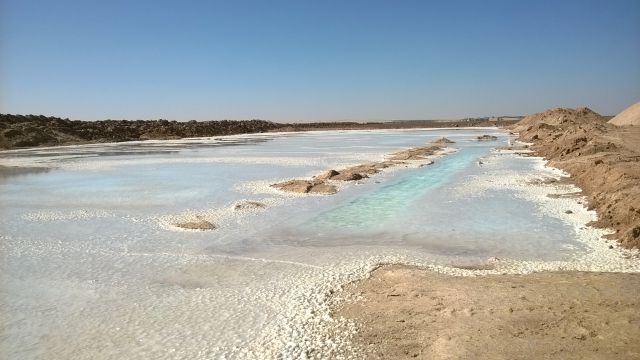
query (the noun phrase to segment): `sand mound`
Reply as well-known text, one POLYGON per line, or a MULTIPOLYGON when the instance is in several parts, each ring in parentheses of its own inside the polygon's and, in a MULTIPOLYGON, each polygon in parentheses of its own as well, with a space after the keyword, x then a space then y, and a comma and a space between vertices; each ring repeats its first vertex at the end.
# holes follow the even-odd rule
POLYGON ((192 221, 179 222, 174 225, 178 227, 189 230, 198 230, 202 231, 209 230, 213 230, 217 228, 218 227, 214 224, 208 221, 201 219, 196 219, 192 221))
POLYGON ((451 144, 455 143, 456 142, 444 137, 441 138, 436 140, 431 143, 433 145, 441 146, 445 147, 451 144))
POLYGON ((336 194, 337 190, 336 186, 332 185, 324 184, 323 180, 290 180, 285 182, 277 183, 270 186, 287 192, 302 193, 332 194, 336 194))
POLYGON ((390 155, 389 159, 394 161, 413 160, 421 160, 429 156, 433 155, 438 151, 442 149, 442 145, 432 145, 430 146, 413 148, 394 153, 390 155))
MULTIPOLYGON (((290 180, 270 185, 272 187, 283 191, 299 193, 304 193, 335 194, 338 190, 335 185, 325 183, 329 180, 336 181, 357 181, 378 173, 384 169, 394 166, 404 164, 404 160, 425 160, 427 156, 431 156, 448 145, 454 142, 446 138, 441 138, 424 147, 413 148, 390 154, 389 160, 358 165, 339 170, 331 169, 322 174, 315 176, 311 180, 301 179, 290 180)), ((433 161, 428 161, 426 165, 433 164, 433 161)))
POLYGON ((543 112, 530 115, 526 117, 515 125, 513 128, 514 131, 519 132, 526 130, 532 130, 533 127, 555 127, 563 125, 576 124, 602 124, 606 122, 603 117, 588 108, 584 107, 579 109, 561 108, 550 109, 543 112))
POLYGON ((638 145, 640 137, 640 128, 636 127, 619 128, 605 122, 601 116, 585 107, 581 109, 554 109, 531 115, 515 125, 514 130, 518 132, 522 140, 536 143, 532 148, 540 155, 548 159, 551 165, 569 172, 578 186, 584 190, 588 198, 589 207, 598 211, 599 218, 596 224, 603 227, 616 229, 615 237, 626 247, 640 247, 640 180, 640 149, 638 145))
POLYGON ((637 102, 618 114, 612 119, 608 123, 618 126, 625 126, 629 125, 636 126, 640 126, 640 102, 637 102))

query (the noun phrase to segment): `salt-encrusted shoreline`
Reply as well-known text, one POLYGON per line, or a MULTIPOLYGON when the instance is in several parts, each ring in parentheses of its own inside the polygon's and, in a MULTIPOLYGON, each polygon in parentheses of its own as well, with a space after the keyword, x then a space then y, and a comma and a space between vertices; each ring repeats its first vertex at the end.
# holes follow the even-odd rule
MULTIPOLYGON (((397 263, 412 264, 437 272, 460 276, 475 276, 488 274, 519 273, 553 270, 574 270, 638 272, 637 252, 629 252, 601 239, 605 232, 585 226, 595 215, 585 209, 580 198, 548 198, 548 193, 569 193, 579 190, 568 185, 540 182, 529 184, 532 180, 550 177, 558 178, 565 175, 556 169, 546 168, 541 158, 519 158, 513 154, 498 152, 482 159, 485 173, 473 179, 464 190, 471 194, 492 190, 512 191, 515 195, 535 202, 541 212, 558 218, 575 229, 588 251, 567 261, 548 262, 514 261, 507 259, 486 259, 491 268, 487 270, 470 270, 440 264, 432 259, 417 259, 406 253, 369 256, 365 254, 346 258, 340 263, 331 266, 321 267, 309 264, 248 257, 240 258, 243 260, 281 262, 283 266, 296 266, 296 276, 286 280, 286 301, 277 300, 280 293, 265 292, 258 295, 270 301, 277 302, 279 313, 278 317, 266 325, 261 337, 247 347, 214 349, 213 354, 247 358, 254 357, 271 358, 338 357, 349 345, 349 337, 356 329, 344 320, 331 318, 331 312, 334 306, 342 301, 340 290, 345 284, 365 278, 381 264, 397 263), (537 171, 529 176, 516 176, 500 170, 499 163, 507 157, 536 162, 537 171), (336 330, 336 324, 341 324, 344 330, 336 330), (573 214, 566 214, 565 210, 571 210, 573 214)), ((231 203, 218 210, 190 211, 162 218, 160 223, 174 230, 178 230, 170 224, 177 220, 206 215, 218 220, 224 225, 226 216, 242 216, 234 211, 236 203, 231 203)), ((205 254, 194 256, 188 254, 169 254, 165 256, 180 257, 192 263, 205 263, 222 256, 233 259, 233 255, 205 254)), ((284 204, 288 195, 281 195, 273 204, 267 199, 246 199, 261 201, 273 206, 284 204)), ((50 218, 62 219, 89 216, 84 213, 67 213, 50 218)), ((391 171, 402 170, 401 166, 391 171)), ((203 288, 202 298, 207 292, 203 288)))
POLYGON ((349 167, 341 168, 339 170, 331 169, 321 174, 316 175, 309 179, 296 179, 275 183, 269 186, 286 192, 319 194, 330 195, 337 193, 339 189, 337 185, 341 182, 358 181, 379 173, 385 169, 403 165, 407 166, 407 162, 420 161, 424 165, 429 165, 434 163, 427 158, 435 155, 442 154, 453 141, 443 137, 425 146, 410 148, 386 155, 383 161, 365 163, 349 167))
MULTIPOLYGON (((406 160, 393 166, 386 167, 379 172, 372 174, 365 178, 355 181, 326 180, 326 182, 336 187, 338 191, 350 186, 357 185, 371 180, 383 175, 407 169, 413 169, 428 165, 434 161, 457 151, 457 149, 452 147, 446 147, 436 152, 432 155, 426 156, 422 159, 414 160, 406 160)), ((294 177, 264 180, 248 181, 240 183, 236 187, 237 190, 248 194, 263 195, 278 195, 282 197, 301 197, 312 196, 321 197, 326 194, 309 192, 305 193, 283 191, 271 186, 275 183, 282 183, 293 180, 299 179, 312 181, 316 172, 300 177, 294 177)), ((348 168, 360 165, 359 163, 343 163, 335 167, 348 168)), ((367 159, 373 162, 378 161, 385 161, 374 157, 373 159, 367 159)))
POLYGON ((563 261, 525 261, 505 259, 487 259, 488 269, 468 269, 416 260, 402 255, 376 256, 356 262, 335 267, 318 282, 307 287, 300 293, 300 300, 307 309, 301 312, 305 316, 298 316, 293 311, 285 333, 289 338, 284 347, 277 350, 277 354, 287 358, 339 356, 349 353, 349 340, 356 328, 354 324, 342 319, 331 318, 332 309, 345 300, 340 293, 344 285, 370 277, 371 272, 383 264, 401 264, 417 266, 429 271, 456 276, 478 276, 495 274, 524 274, 546 271, 636 272, 640 272, 640 252, 619 247, 602 237, 610 232, 587 225, 597 216, 594 211, 587 210, 582 197, 567 197, 551 198, 547 194, 576 192, 580 190, 573 185, 539 182, 535 179, 548 178, 559 179, 568 175, 560 170, 545 166, 545 160, 539 157, 520 157, 512 152, 495 151, 491 156, 483 158, 486 171, 468 183, 460 195, 478 194, 490 190, 512 191, 515 196, 534 202, 542 213, 556 218, 573 227, 576 233, 576 238, 587 250, 563 261), (499 170, 499 164, 508 158, 534 162, 536 172, 522 176, 499 170))
MULTIPOLYGON (((261 196, 261 198, 252 199, 250 198, 233 202, 218 209, 189 210, 176 214, 165 215, 158 219, 160 226, 165 229, 175 231, 194 231, 211 230, 222 227, 233 219, 237 220, 247 215, 258 213, 273 207, 285 205, 288 199, 310 196, 321 197, 327 195, 322 193, 299 193, 279 190, 271 185, 275 182, 285 182, 293 178, 275 180, 261 180, 244 182, 237 185, 235 190, 254 196, 261 196), (244 202, 258 202, 265 206, 257 208, 238 210, 235 206, 244 202), (201 222, 212 227, 205 229, 187 228, 178 224, 201 222)), ((324 181, 339 190, 369 181, 385 173, 387 174, 409 168, 418 168, 430 164, 435 160, 457 151, 457 149, 450 147, 445 147, 432 154, 419 159, 406 160, 401 163, 395 164, 358 181, 341 181, 328 179, 324 181)), ((310 175, 302 178, 312 180, 314 175, 310 175)), ((356 166, 358 165, 345 165, 345 167, 356 166)))

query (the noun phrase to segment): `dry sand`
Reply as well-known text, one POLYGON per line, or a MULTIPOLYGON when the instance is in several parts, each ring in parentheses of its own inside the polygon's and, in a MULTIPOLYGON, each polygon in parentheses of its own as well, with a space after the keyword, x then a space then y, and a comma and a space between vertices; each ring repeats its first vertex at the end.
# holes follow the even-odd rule
POLYGON ((523 275, 492 275, 477 277, 456 277, 409 266, 393 265, 379 268, 368 279, 346 286, 344 296, 354 300, 343 303, 334 313, 334 317, 343 317, 357 323, 357 331, 352 339, 351 357, 370 358, 481 359, 640 359, 640 274, 574 272, 570 273, 552 272, 523 275))
POLYGON ((617 115, 609 121, 609 123, 618 126, 640 126, 640 102, 637 102, 617 115))
POLYGON ((599 218, 595 225, 616 230, 615 238, 628 248, 640 248, 640 126, 617 126, 607 123, 603 117, 587 108, 573 109, 558 108, 528 116, 512 128, 525 141, 535 143, 531 147, 536 153, 549 161, 550 165, 566 171, 570 174, 572 179, 587 195, 589 208, 597 210, 599 218))

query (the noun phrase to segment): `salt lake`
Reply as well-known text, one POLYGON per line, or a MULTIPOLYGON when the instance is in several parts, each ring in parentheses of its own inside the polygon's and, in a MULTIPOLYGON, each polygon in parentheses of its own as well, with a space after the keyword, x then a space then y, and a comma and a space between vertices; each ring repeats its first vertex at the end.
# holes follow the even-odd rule
POLYGON ((498 149, 514 139, 497 128, 346 131, 259 134, 209 138, 69 146, 0 152, 0 165, 24 167, 23 171, 4 172, 0 179, 0 212, 1 294, 0 354, 12 359, 257 358, 296 358, 337 351, 348 342, 328 336, 327 330, 339 319, 331 319, 327 296, 348 282, 361 278, 379 263, 401 262, 426 266, 440 271, 470 276, 479 271, 512 272, 559 270, 639 271, 637 262, 624 260, 634 254, 616 247, 612 250, 602 238, 607 231, 586 226, 596 215, 584 207, 582 196, 551 197, 547 194, 570 194, 579 190, 569 184, 545 181, 565 176, 559 170, 545 167, 541 159, 498 149), (454 141, 446 153, 435 157, 432 165, 410 162, 360 181, 341 184, 336 195, 305 195, 285 193, 268 186, 284 179, 310 177, 331 169, 381 160, 394 151, 424 145, 443 136, 454 141), (214 231, 188 231, 175 226, 176 222, 202 218, 218 226, 214 231), (478 135, 497 135, 498 141, 477 141, 478 135), (249 201, 262 204, 258 207, 241 207, 249 201))

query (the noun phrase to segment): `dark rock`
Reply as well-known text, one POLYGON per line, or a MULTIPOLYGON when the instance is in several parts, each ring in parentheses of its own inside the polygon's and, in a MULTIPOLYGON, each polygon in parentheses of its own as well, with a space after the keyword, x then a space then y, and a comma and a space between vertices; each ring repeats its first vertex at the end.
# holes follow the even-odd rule
POLYGON ((343 172, 331 178, 333 180, 350 181, 354 181, 362 179, 368 176, 359 173, 349 172, 343 172))
POLYGON ((234 206, 234 210, 238 210, 257 209, 262 209, 267 207, 264 203, 253 201, 245 201, 240 203, 239 203, 234 206))
POLYGON ((498 139, 496 136, 490 135, 481 135, 483 136, 478 136, 477 139, 479 141, 494 141, 498 139))

